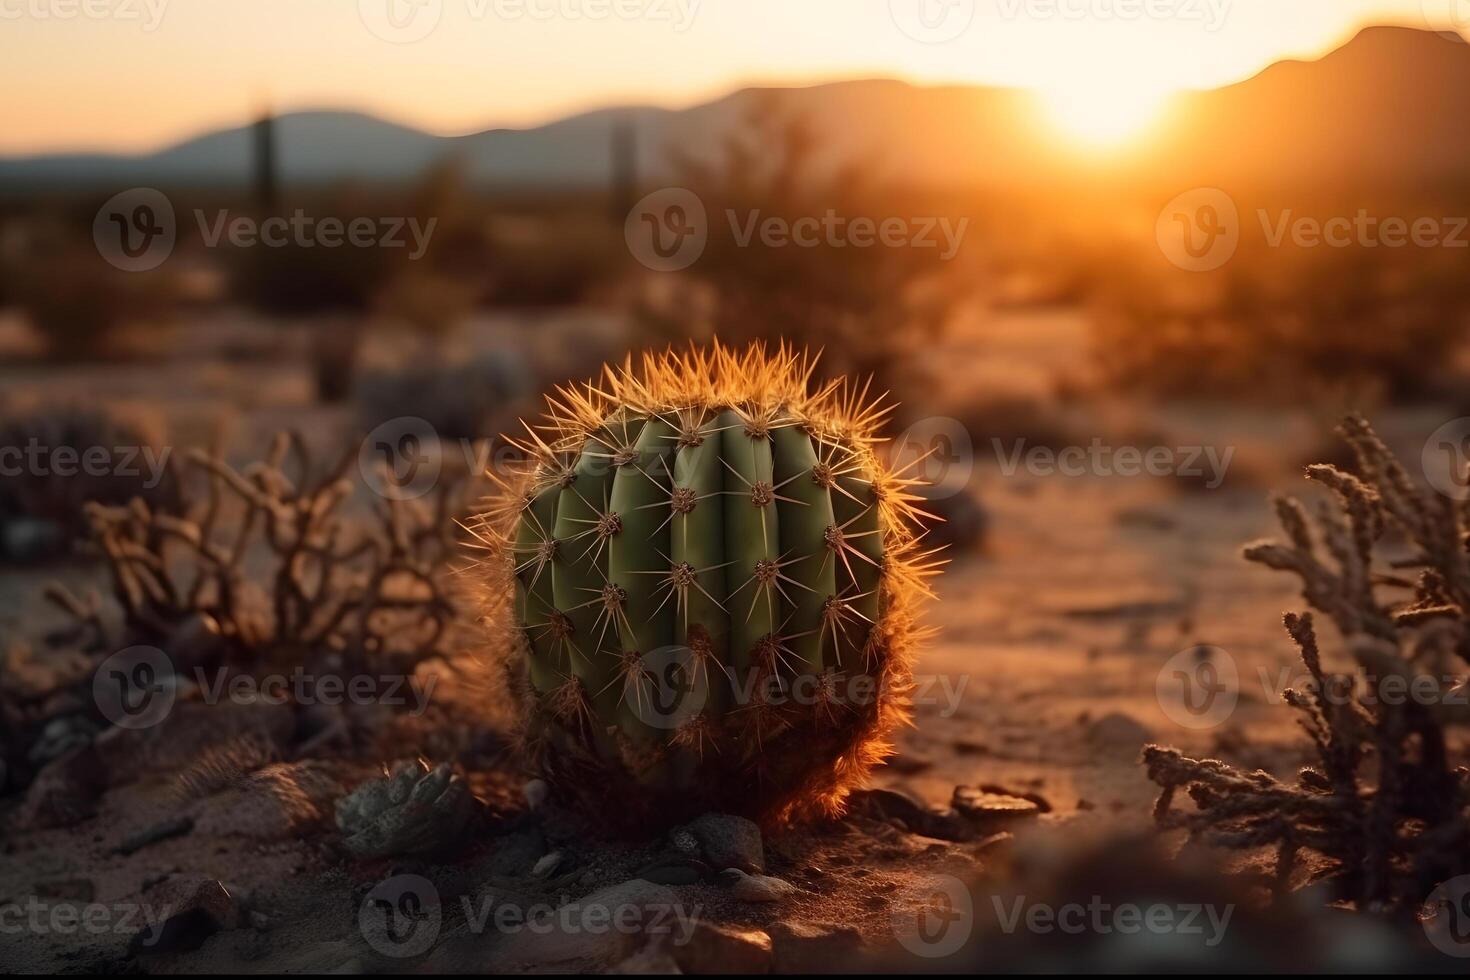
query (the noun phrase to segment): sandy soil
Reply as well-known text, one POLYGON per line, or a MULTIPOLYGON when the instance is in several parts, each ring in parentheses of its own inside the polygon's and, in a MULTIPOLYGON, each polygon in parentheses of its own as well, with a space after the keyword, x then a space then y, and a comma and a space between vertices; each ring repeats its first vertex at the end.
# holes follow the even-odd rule
MULTIPOLYGON (((1143 743, 1160 741, 1289 774, 1304 758, 1291 711, 1274 700, 1295 656, 1280 627, 1281 612, 1299 606, 1291 579, 1249 566, 1238 557, 1242 543, 1272 531, 1265 494, 1317 446, 1317 420, 1186 415, 1131 407, 1106 416, 1112 433, 1148 429, 1173 445, 1232 444, 1239 448, 1231 479, 1214 491, 1174 478, 1006 474, 989 445, 978 445, 972 486, 991 518, 987 542, 955 554, 932 615, 941 632, 920 663, 916 720, 876 783, 930 804, 947 804, 955 787, 990 784, 1043 799, 1051 811, 1020 827, 1010 822, 963 841, 937 839, 864 812, 839 826, 765 841, 769 872, 796 885, 796 894, 771 906, 731 902, 726 888, 708 883, 679 887, 678 896, 726 927, 772 931, 813 921, 855 927, 871 959, 895 954, 891 898, 939 873, 974 879, 1028 854, 1069 851, 1093 840, 1121 840, 1148 828, 1154 793, 1137 761, 1143 743), (1241 702, 1227 721, 1203 731, 1179 726, 1157 694, 1160 673, 1173 657, 1203 644, 1221 649, 1238 671, 1241 702), (1020 843, 994 839, 991 832, 1017 831, 1020 843)), ((149 902, 149 896, 216 879, 229 886, 238 920, 195 950, 147 956, 140 962, 150 973, 231 968, 247 971, 376 970, 393 964, 365 946, 357 917, 367 890, 394 873, 430 874, 443 898, 517 893, 578 896, 625 881, 660 856, 659 848, 603 851, 508 804, 466 855, 446 864, 347 862, 314 831, 331 820, 328 799, 299 801, 233 821, 181 804, 168 786, 145 781, 108 792, 98 816, 70 830, 8 831, 0 864, 0 901, 149 902), (573 875, 528 880, 525 869, 495 866, 527 834, 540 835, 539 852, 561 851, 573 875), (119 844, 183 810, 197 818, 193 832, 122 855, 119 844)), ((180 373, 165 397, 155 368, 103 369, 67 378, 25 375, 28 391, 54 394, 82 380, 90 393, 162 407, 184 439, 198 439, 207 419, 226 419, 243 445, 288 421, 328 434, 348 424, 341 411, 312 408, 305 376, 266 365, 216 362, 180 373)), ((987 336, 986 392, 1037 396, 1078 361, 1078 318, 1046 312, 998 320, 987 336)), ((13 970, 109 971, 128 961, 129 932, 101 936, 0 934, 0 960, 13 970)), ((97 568, 74 562, 41 570, 0 569, 0 641, 39 633, 52 621, 35 604, 36 589, 50 576, 78 584, 96 580, 97 568)), ((490 946, 450 915, 440 942, 420 962, 425 969, 517 969, 504 944, 490 946)), ((577 948, 578 967, 633 955, 634 949, 577 948)), ((943 962, 905 963, 910 969, 984 966, 972 952, 943 962)), ((956 391, 927 410, 940 414, 964 400, 956 391)), ((788 936, 776 945, 787 958, 804 947, 788 936)), ((968 341, 955 341, 950 357, 975 356, 968 341)), ((840 936, 819 949, 844 950, 840 936)))

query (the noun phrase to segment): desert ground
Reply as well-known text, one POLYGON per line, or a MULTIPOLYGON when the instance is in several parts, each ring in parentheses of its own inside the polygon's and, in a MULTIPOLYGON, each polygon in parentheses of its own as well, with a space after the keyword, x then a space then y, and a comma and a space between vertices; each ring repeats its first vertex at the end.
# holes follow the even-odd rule
MULTIPOLYGON (((1282 612, 1302 606, 1294 579, 1244 563, 1240 546, 1273 531, 1268 491, 1301 489, 1301 465, 1328 450, 1328 419, 1301 412, 1166 409, 1121 399, 1072 401, 986 430, 971 422, 973 471, 960 488, 982 507, 985 533, 954 547, 926 615, 939 632, 919 660, 914 724, 899 735, 894 756, 840 822, 759 837, 737 849, 747 875, 724 871, 720 830, 633 842, 601 841, 543 800, 502 740, 479 744, 477 758, 496 761, 470 779, 484 811, 455 854, 422 859, 353 857, 331 821, 333 799, 374 772, 338 758, 332 739, 304 742, 284 707, 238 708, 230 720, 178 709, 153 735, 117 740, 102 753, 106 773, 90 816, 64 827, 27 825, 28 794, 7 794, 0 900, 188 909, 155 946, 140 943, 140 921, 100 930, 5 931, 0 958, 11 971, 188 973, 425 970, 488 972, 606 969, 692 972, 901 968, 916 971, 1044 969, 1080 952, 1096 970, 1308 966, 1356 970, 1402 965, 1425 952, 1415 926, 1345 923, 1301 900, 1268 913, 1248 877, 1252 858, 1201 853, 1158 862, 1182 841, 1153 831, 1154 787, 1139 760, 1149 742, 1289 777, 1308 757, 1292 712, 1276 696, 1298 661, 1280 626, 1282 612), (1192 477, 1009 473, 1004 454, 1041 430, 1112 433, 1119 444, 1235 448, 1220 486, 1192 477), (1069 895, 1229 906, 1235 923, 1218 946, 1207 935, 1065 934, 1006 929, 1012 900, 1059 902, 1069 895), (1198 731, 1178 724, 1158 692, 1160 674, 1174 657, 1204 646, 1221 650, 1239 672, 1239 704, 1226 720, 1198 731), (364 918, 374 888, 412 876, 432 883, 433 942, 401 959, 364 918), (962 942, 941 956, 917 955, 901 938, 921 899, 951 879, 965 883, 975 905, 962 942), (599 904, 693 910, 689 936, 575 929, 575 916, 599 904), (243 760, 235 777, 190 792, 179 773, 242 734, 268 741, 286 774, 243 760), (574 924, 535 932, 475 925, 476 909, 571 908, 574 924), (993 794, 967 813, 950 807, 963 787, 993 794)), ((277 350, 245 356, 260 333, 234 321, 189 333, 166 365, 0 368, 4 391, 47 400, 74 397, 141 406, 161 418, 173 443, 196 446, 222 430, 233 457, 252 459, 280 428, 298 428, 313 445, 339 445, 355 423, 348 408, 316 405, 305 363, 277 350)), ((1086 370, 1085 314, 1065 307, 992 309, 976 304, 928 356, 974 368, 905 411, 904 420, 960 415, 965 403, 1040 404, 1061 380, 1086 370)), ((80 557, 0 570, 0 640, 29 650, 28 670, 64 673, 67 652, 44 639, 64 622, 37 598, 47 580, 104 587, 99 562, 80 557)), ((479 323, 480 344, 518 337, 533 352, 567 342, 619 347, 616 319, 544 314, 479 323)), ((1377 420, 1413 454, 1422 419, 1404 411, 1377 420)), ((406 741, 384 764, 432 751, 406 741)), ((483 701, 449 695, 456 711, 483 711, 483 701)))

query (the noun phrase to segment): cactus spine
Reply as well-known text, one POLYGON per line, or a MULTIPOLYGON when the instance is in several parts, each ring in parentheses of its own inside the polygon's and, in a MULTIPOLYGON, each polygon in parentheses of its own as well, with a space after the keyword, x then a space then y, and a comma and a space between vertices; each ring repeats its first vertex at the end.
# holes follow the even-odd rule
POLYGON ((886 752, 886 733, 907 715, 906 696, 915 639, 914 604, 941 563, 921 547, 913 478, 886 470, 877 451, 879 425, 888 412, 844 381, 813 387, 814 358, 785 349, 736 352, 718 347, 652 356, 606 369, 599 383, 558 389, 546 423, 516 442, 530 457, 524 472, 505 482, 498 507, 484 518, 481 538, 496 550, 516 589, 515 671, 526 715, 527 741, 553 785, 631 826, 720 808, 776 822, 840 809, 842 798, 886 752))

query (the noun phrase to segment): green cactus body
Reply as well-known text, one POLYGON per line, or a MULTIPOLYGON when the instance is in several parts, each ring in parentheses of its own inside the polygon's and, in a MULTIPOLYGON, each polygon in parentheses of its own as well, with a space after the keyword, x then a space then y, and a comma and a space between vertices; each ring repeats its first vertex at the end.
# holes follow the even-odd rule
POLYGON ((617 793, 618 786, 643 786, 658 818, 710 806, 768 816, 833 809, 851 780, 873 762, 875 741, 902 712, 895 703, 841 704, 830 697, 844 675, 871 670, 883 681, 905 675, 907 617, 884 617, 914 571, 912 536, 901 535, 881 497, 883 473, 859 420, 843 414, 831 390, 807 394, 808 362, 784 351, 773 359, 756 350, 741 358, 719 349, 709 357, 672 355, 645 362, 643 374, 609 372, 610 394, 559 412, 555 459, 540 451, 538 466, 504 536, 515 552, 519 623, 526 639, 531 712, 564 735, 578 717, 587 736, 584 753, 560 735, 545 741, 546 770, 567 773, 574 795, 617 793), (823 697, 805 700, 791 696, 802 681, 823 697))

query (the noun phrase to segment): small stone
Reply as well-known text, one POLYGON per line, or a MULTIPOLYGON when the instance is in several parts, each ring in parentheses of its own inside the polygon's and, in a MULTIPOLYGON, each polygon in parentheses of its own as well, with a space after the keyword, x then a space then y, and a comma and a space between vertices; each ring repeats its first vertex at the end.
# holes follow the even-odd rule
POLYGON ((721 876, 732 882, 731 893, 734 898, 740 901, 755 903, 778 902, 796 893, 798 889, 786 881, 772 876, 762 875, 750 875, 734 868, 729 868, 721 876))
POLYGON ((527 782, 523 788, 523 793, 529 808, 535 810, 543 806, 549 796, 549 786, 544 780, 534 779, 527 782))
POLYGON ((536 878, 544 878, 553 873, 562 861, 562 852, 552 852, 545 855, 536 861, 532 869, 532 876, 536 878))
POLYGON ((762 872, 765 868, 763 839, 759 827, 749 819, 734 815, 710 813, 703 815, 688 825, 687 829, 697 840, 707 862, 715 868, 733 867, 748 872, 762 872))
POLYGON ((1112 712, 1090 723, 1086 734, 1087 740, 1096 747, 1120 754, 1136 753, 1153 738, 1152 733, 1144 726, 1129 715, 1119 712, 1112 712))
POLYGON ((877 789, 853 793, 850 800, 853 813, 884 822, 898 830, 942 840, 965 841, 973 839, 975 832, 971 824, 953 809, 942 807, 928 807, 905 795, 894 791, 877 789))
POLYGON ((861 933, 854 927, 827 923, 794 921, 774 923, 769 930, 773 951, 773 972, 803 974, 818 973, 851 972, 862 950, 861 933))
POLYGON ((249 915, 250 923, 255 929, 264 931, 270 927, 270 918, 263 913, 258 911, 251 911, 249 915))
POLYGON ((959 813, 973 820, 1005 820, 1034 817, 1042 811, 1039 805, 1031 800, 1019 797, 983 791, 974 787, 956 786, 951 804, 959 813))
POLYGON ((686 943, 673 945, 672 954, 683 972, 690 974, 764 974, 770 971, 772 960, 772 939, 766 932, 758 929, 747 929, 700 920, 686 943))
POLYGON ((687 855, 695 855, 699 853, 699 844, 693 833, 689 829, 680 827, 670 833, 670 844, 675 850, 687 855))

